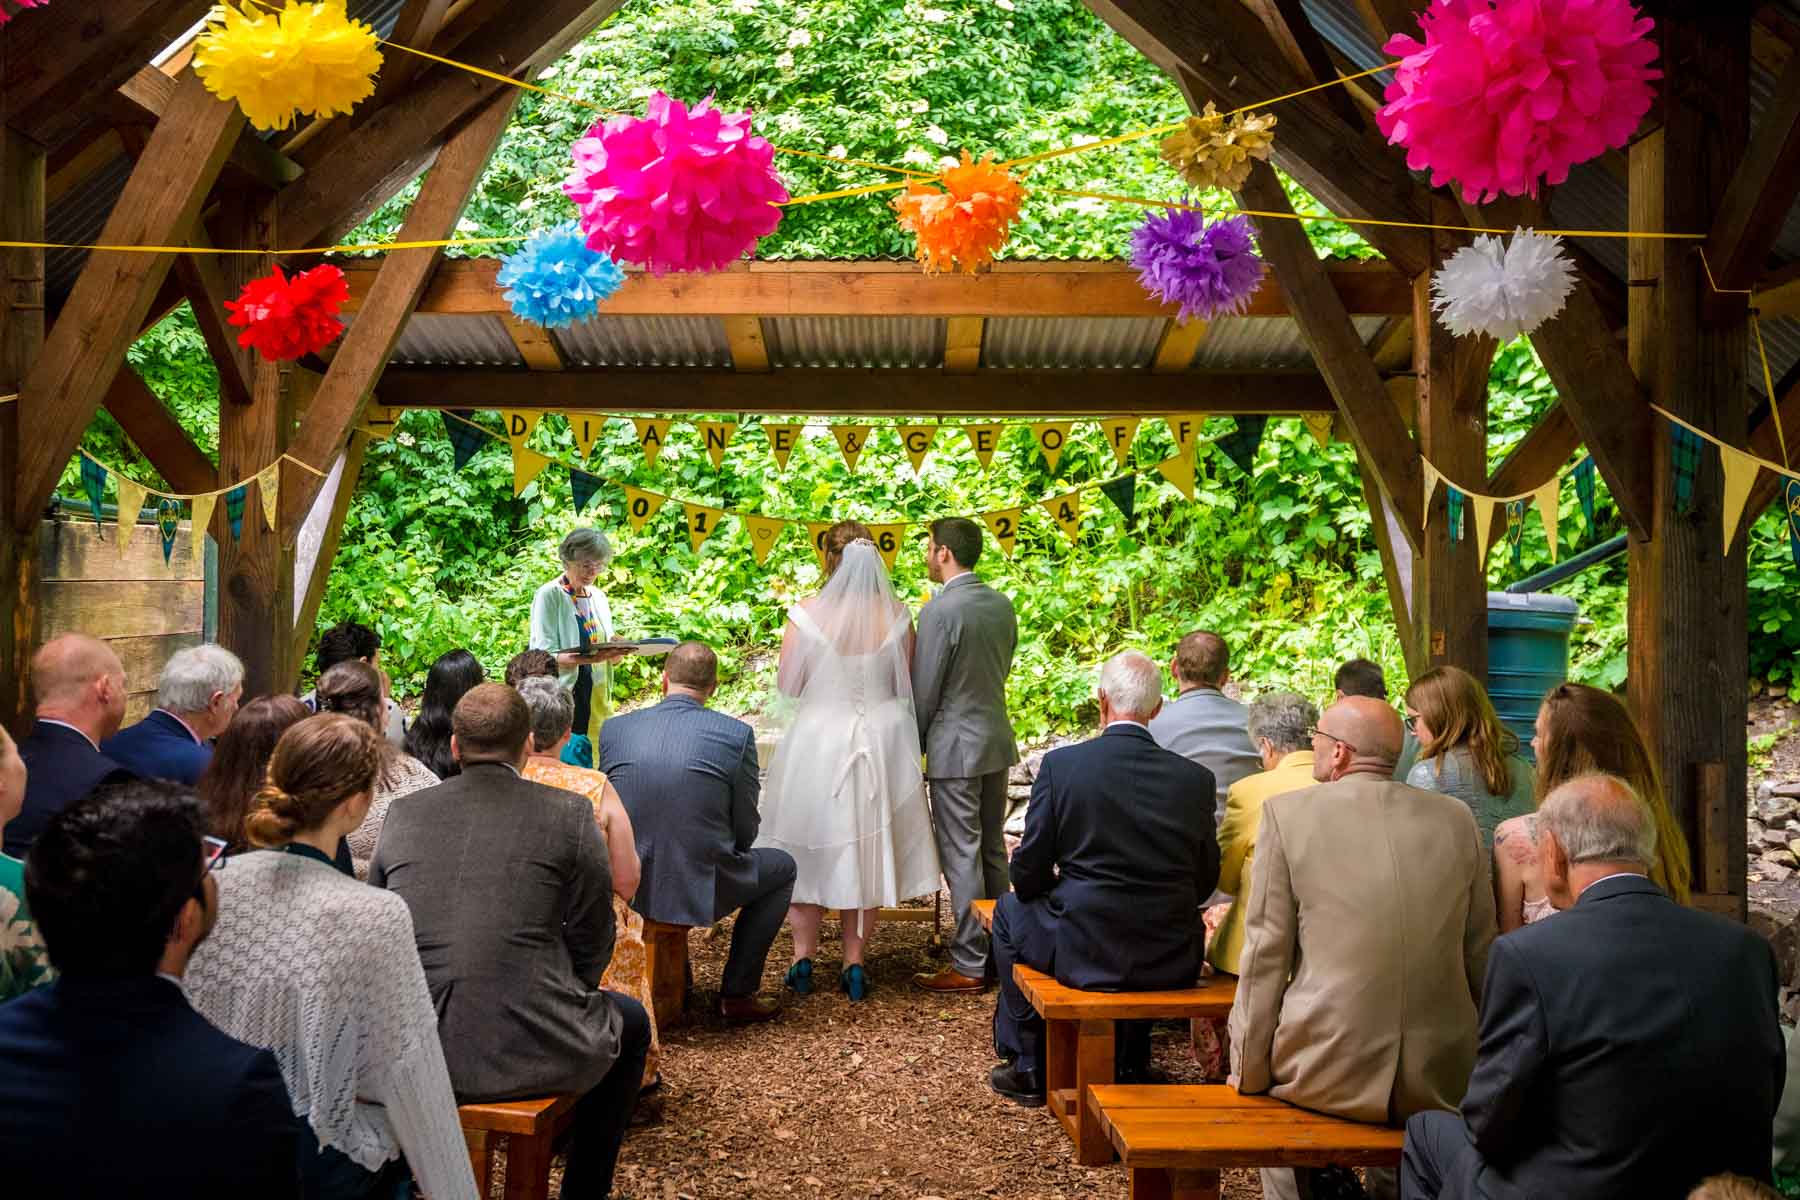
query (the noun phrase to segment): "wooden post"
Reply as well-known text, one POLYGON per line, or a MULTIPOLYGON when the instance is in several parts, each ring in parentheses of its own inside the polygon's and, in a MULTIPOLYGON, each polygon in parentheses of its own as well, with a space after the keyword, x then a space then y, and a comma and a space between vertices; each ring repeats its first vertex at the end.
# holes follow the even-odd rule
MULTIPOLYGON (((1663 786, 1692 850, 1696 893, 1716 886, 1722 861, 1730 894, 1709 904, 1744 916, 1747 859, 1745 842, 1747 651, 1744 539, 1727 556, 1720 553, 1721 474, 1718 451, 1703 446, 1687 512, 1679 511, 1667 420, 1653 416, 1651 501, 1648 539, 1634 539, 1629 553, 1629 696, 1648 737, 1663 786), (1703 818, 1701 779, 1726 807, 1703 818)), ((1747 139, 1747 20, 1735 6, 1678 4, 1659 17, 1665 125, 1634 142, 1630 152, 1630 217, 1632 229, 1710 229, 1747 139)), ((1736 446, 1746 444, 1746 322, 1742 305, 1729 320, 1707 328, 1701 315, 1714 303, 1700 257, 1691 246, 1671 241, 1633 240, 1629 252, 1630 304, 1629 353, 1633 368, 1652 402, 1736 446)))
MULTIPOLYGON (((39 595, 37 572, 37 523, 0 520, 0 723, 22 733, 22 719, 30 710, 27 669, 37 638, 39 595)), ((44 337, 44 255, 42 250, 0 250, 0 395, 15 395, 42 348, 44 337)), ((0 126, 0 241, 44 241, 46 160, 44 150, 18 133, 0 126)), ((20 404, 16 401, 0 403, 0 510, 11 518, 17 502, 15 491, 19 487, 20 404)))

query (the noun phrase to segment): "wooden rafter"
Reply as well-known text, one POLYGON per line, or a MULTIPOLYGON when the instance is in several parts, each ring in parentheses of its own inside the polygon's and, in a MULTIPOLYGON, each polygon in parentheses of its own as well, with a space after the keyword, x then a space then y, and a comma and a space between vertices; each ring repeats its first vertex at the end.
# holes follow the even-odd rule
MULTIPOLYGON (((1800 384, 1792 384, 1784 390, 1778 389, 1782 397, 1779 408, 1781 431, 1779 435, 1768 411, 1752 431, 1748 445, 1751 453, 1772 462, 1782 462, 1781 445, 1784 438, 1790 456, 1795 463, 1800 463, 1800 384)), ((1745 511, 1752 520, 1782 493, 1786 479, 1769 471, 1762 471, 1750 492, 1745 511)))
POLYGON ((980 368, 985 321, 981 316, 950 318, 946 324, 946 338, 944 356, 944 370, 952 374, 968 374, 980 368))
MULTIPOLYGON (((1308 77, 1310 82, 1321 82, 1336 77, 1338 72, 1324 40, 1315 29, 1300 0, 1254 0, 1255 6, 1283 56, 1296 73, 1308 77)), ((1352 129, 1363 128, 1363 116, 1352 96, 1342 87, 1321 92, 1330 108, 1352 129)))
POLYGON ((499 315, 506 332, 528 368, 539 371, 555 371, 564 369, 566 361, 558 344, 548 329, 524 320, 509 310, 499 315))
POLYGON ((1581 434, 1560 400, 1552 403, 1492 474, 1485 489, 1489 495, 1513 495, 1540 485, 1563 466, 1581 443, 1581 434))
MULTIPOLYGON (((158 68, 145 66, 139 69, 119 87, 108 105, 113 126, 153 126, 163 115, 177 88, 177 78, 158 68)), ((243 182, 277 191, 297 179, 304 169, 261 138, 251 129, 246 128, 232 148, 226 163, 234 182, 243 182)))
POLYGON ((207 492, 217 487, 217 467, 209 456, 198 447, 163 403, 132 368, 125 366, 119 370, 104 398, 104 406, 135 446, 172 487, 183 492, 207 492))
POLYGON ((1385 44, 1387 39, 1397 33, 1417 34, 1418 27, 1417 10, 1425 6, 1422 0, 1354 0, 1356 8, 1378 45, 1385 44))
MULTIPOLYGON (((11 518, 21 483, 19 468, 22 423, 18 403, 0 404, 0 512, 8 519, 0 520, 0 721, 22 734, 18 718, 30 710, 29 657, 36 644, 39 625, 37 541, 35 523, 21 522, 25 532, 16 532, 11 518)), ((0 250, 0 393, 16 392, 41 350, 45 330, 43 250, 21 246, 0 250)), ((46 155, 35 143, 8 128, 0 127, 0 240, 25 243, 45 241, 46 155)))
POLYGON ((1800 63, 1791 62, 1783 74, 1721 202, 1705 248, 1712 271, 1720 289, 1750 288, 1758 279, 1782 229, 1783 219, 1800 193, 1800 63))
MULTIPOLYGON (((195 320, 219 374, 221 398, 227 403, 246 405, 252 402, 249 352, 238 346, 236 332, 229 324, 225 303, 236 295, 228 289, 217 255, 179 255, 174 265, 174 271, 194 313, 195 320)), ((182 244, 207 245, 210 241, 201 224, 182 244)))
POLYGON ((1210 329, 1209 323, 1196 318, 1183 322, 1172 319, 1167 322, 1158 344, 1152 367, 1158 373, 1187 372, 1210 329))
POLYGON ((765 333, 760 318, 748 315, 720 316, 734 369, 743 372, 763 372, 771 369, 765 333))
MULTIPOLYGON (((445 27, 452 0, 405 0, 388 41, 422 50, 429 50, 445 27)), ((390 50, 386 52, 372 103, 379 106, 398 96, 423 68, 427 60, 400 50, 390 50)))

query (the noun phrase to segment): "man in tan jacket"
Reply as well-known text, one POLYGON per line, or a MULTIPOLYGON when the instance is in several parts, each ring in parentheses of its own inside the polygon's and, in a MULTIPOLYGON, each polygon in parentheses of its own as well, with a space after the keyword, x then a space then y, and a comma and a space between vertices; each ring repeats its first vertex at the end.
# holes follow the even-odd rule
MULTIPOLYGON (((1271 798, 1263 808, 1247 909, 1238 991, 1230 1019, 1232 1083, 1245 1093, 1266 1093, 1299 1106, 1352 1119, 1398 1126, 1417 1111, 1456 1108, 1464 1093, 1476 1055, 1479 998, 1496 915, 1485 855, 1473 815, 1459 800, 1392 781, 1392 769, 1403 739, 1402 723, 1392 707, 1369 697, 1348 697, 1328 709, 1312 734, 1315 787, 1271 798)), ((1264 1200, 1298 1198, 1301 1190, 1292 1170, 1263 1170, 1264 1200)), ((1371 1172, 1371 1195, 1395 1195, 1394 1172, 1371 1172)))

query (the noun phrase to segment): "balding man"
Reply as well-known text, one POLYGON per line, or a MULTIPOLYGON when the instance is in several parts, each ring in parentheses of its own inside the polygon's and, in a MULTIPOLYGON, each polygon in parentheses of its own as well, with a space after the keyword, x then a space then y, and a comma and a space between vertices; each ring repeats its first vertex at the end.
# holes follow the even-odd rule
POLYGON ((1407 1123, 1402 1193, 1408 1197, 1581 1198, 1684 1195, 1708 1175, 1730 1172, 1770 1181, 1770 1129, 1784 1075, 1776 964, 1768 943, 1739 923, 1675 904, 1646 877, 1656 846, 1654 817, 1625 781, 1606 775, 1572 779, 1548 795, 1537 812, 1538 854, 1558 916, 1518 930, 1495 942, 1483 994, 1479 1056, 1460 1113, 1424 1112, 1407 1123))
POLYGON ((119 658, 105 642, 82 634, 64 634, 49 640, 32 658, 30 681, 36 703, 34 728, 18 745, 29 776, 22 812, 4 828, 4 853, 21 861, 51 817, 103 784, 133 778, 127 769, 101 752, 100 744, 118 732, 126 709, 126 676, 119 658))
MULTIPOLYGON (((1210 804, 1215 782, 1207 769, 1157 745, 1146 726, 1162 706, 1160 669, 1144 654, 1126 651, 1103 665, 1098 688, 1101 736, 1045 755, 1034 782, 1022 841, 1010 861, 1012 891, 998 898, 992 936, 999 986, 994 1024, 996 1048, 1009 1058, 990 1073, 990 1087, 1026 1107, 1044 1103, 1042 1056, 1044 1025, 1015 983, 1012 966, 1020 961, 1068 986, 1097 991, 1149 990, 1191 987, 1200 972, 1203 934, 1195 909, 1216 883, 1221 859, 1210 804)), ((1149 1030, 1127 1022, 1116 1054, 1119 1075, 1126 1081, 1143 1080, 1149 1071, 1149 1030)))
MULTIPOLYGON (((1247 905, 1239 984, 1230 1018, 1232 1081, 1244 1093, 1267 1093, 1305 1108, 1371 1123, 1400 1124, 1416 1112, 1453 1108, 1461 1098, 1476 1054, 1476 1003, 1495 926, 1495 908, 1480 834, 1469 808, 1457 800, 1392 781, 1393 765, 1403 743, 1400 717, 1390 706, 1371 697, 1349 697, 1329 707, 1312 733, 1314 787, 1272 797, 1263 808, 1247 905)), ((1283 1200, 1303 1194, 1292 1170, 1263 1170, 1264 1196, 1283 1200)), ((1394 1195, 1393 1171, 1370 1174, 1371 1195, 1394 1195)))

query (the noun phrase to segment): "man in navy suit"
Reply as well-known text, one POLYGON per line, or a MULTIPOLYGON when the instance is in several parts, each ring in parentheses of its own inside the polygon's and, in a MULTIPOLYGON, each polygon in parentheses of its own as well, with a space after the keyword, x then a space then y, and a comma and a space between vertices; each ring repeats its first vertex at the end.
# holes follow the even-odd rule
POLYGON ((51 639, 33 655, 30 679, 36 702, 36 720, 30 735, 19 742, 19 752, 28 769, 28 782, 22 810, 4 829, 4 853, 21 861, 50 818, 103 783, 131 778, 130 772, 101 752, 100 744, 118 730, 126 709, 126 677, 120 660, 106 643, 86 635, 67 634, 51 639))
POLYGON ((192 786, 197 784, 211 760, 213 739, 223 732, 236 712, 243 690, 244 668, 239 658, 221 646, 207 644, 180 650, 170 657, 159 680, 156 709, 135 725, 122 730, 101 744, 101 751, 140 778, 168 780, 192 786))
POLYGON ((48 821, 27 862, 26 882, 32 913, 60 978, 0 1007, 0 1157, 8 1195, 107 1198, 118 1196, 298 1197, 300 1127, 273 1053, 230 1038, 193 1011, 179 982, 193 950, 207 936, 217 916, 218 890, 209 870, 217 860, 202 842, 203 816, 190 790, 131 780, 74 803, 48 821))
MULTIPOLYGON (((1042 1064, 1043 1023, 1012 979, 1017 961, 1051 974, 1066 986, 1098 991, 1173 989, 1192 986, 1200 973, 1204 933, 1197 909, 1216 884, 1221 860, 1213 819, 1214 776, 1208 769, 1157 745, 1146 726, 1161 707, 1159 668, 1145 655, 1126 651, 1103 666, 1098 694, 1101 736, 1045 755, 1034 783, 1022 841, 1010 861, 1012 892, 999 898, 994 915, 993 940, 999 987, 994 1023, 996 1048, 1011 1059, 993 1069, 989 1082, 996 1092, 1026 1106, 1042 1105, 1045 1092, 1042 1064)), ((1121 1078, 1143 1077, 1148 1070, 1148 1027, 1128 1022, 1120 1044, 1121 1078)))
POLYGON ((1590 774, 1555 788, 1536 813, 1538 857, 1557 915, 1494 940, 1485 977, 1478 1057, 1459 1113, 1420 1112, 1407 1121, 1401 1181, 1402 1197, 1583 1198, 1684 1195, 1705 1177, 1728 1171, 1768 1182, 1772 1121, 1785 1076, 1775 956, 1766 941, 1739 923, 1676 904, 1646 877, 1655 856, 1655 823, 1647 807, 1622 779, 1590 774))
POLYGON ((797 865, 785 850, 752 847, 760 828, 758 805, 760 779, 754 734, 750 725, 705 707, 717 685, 717 659, 710 647, 688 641, 672 650, 665 661, 663 702, 606 720, 600 732, 599 767, 616 789, 630 817, 641 864, 640 885, 633 904, 648 919, 673 925, 704 926, 738 911, 720 993, 720 1012, 730 1020, 749 1021, 771 1018, 780 1010, 777 1001, 756 995, 770 947, 779 932, 793 891, 797 865))

